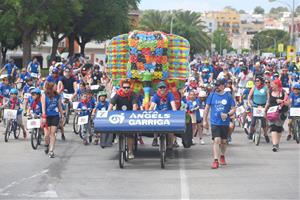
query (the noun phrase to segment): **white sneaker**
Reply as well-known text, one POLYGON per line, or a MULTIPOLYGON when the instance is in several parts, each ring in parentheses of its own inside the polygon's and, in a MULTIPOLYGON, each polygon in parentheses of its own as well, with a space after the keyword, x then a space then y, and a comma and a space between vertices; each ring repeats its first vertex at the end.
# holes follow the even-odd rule
POLYGON ((205 143, 203 139, 200 139, 200 144, 202 145, 206 144, 205 143))
POLYGON ((128 155, 128 159, 131 159, 129 160, 134 159, 134 155, 133 152, 129 152, 128 155))

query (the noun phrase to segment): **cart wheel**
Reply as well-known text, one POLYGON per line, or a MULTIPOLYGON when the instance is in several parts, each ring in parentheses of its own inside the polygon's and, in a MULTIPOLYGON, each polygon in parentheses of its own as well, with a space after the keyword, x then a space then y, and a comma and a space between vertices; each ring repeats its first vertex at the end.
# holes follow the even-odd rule
POLYGON ((160 152, 161 168, 163 169, 165 168, 166 156, 166 135, 162 134, 160 137, 160 147, 159 145, 160 152))
POLYGON ((124 168, 125 156, 126 152, 125 154, 126 151, 125 150, 125 137, 121 135, 119 135, 119 166, 120 168, 124 168))

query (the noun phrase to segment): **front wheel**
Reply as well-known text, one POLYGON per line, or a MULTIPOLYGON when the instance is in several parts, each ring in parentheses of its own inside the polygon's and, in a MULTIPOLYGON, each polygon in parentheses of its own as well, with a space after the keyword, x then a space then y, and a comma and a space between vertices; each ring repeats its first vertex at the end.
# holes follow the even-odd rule
POLYGON ((299 144, 299 139, 300 141, 299 136, 300 138, 300 132, 299 134, 300 130, 300 120, 294 120, 293 125, 293 132, 294 138, 297 144, 299 144))
POLYGON ((262 125, 261 119, 260 119, 256 122, 258 123, 254 138, 256 146, 259 146, 260 142, 262 125))
POLYGON ((20 126, 16 123, 18 122, 14 122, 14 130, 13 131, 15 140, 16 139, 18 139, 20 135, 21 129, 20 131, 20 126))
POLYGON ((11 120, 9 120, 7 124, 5 134, 5 139, 4 137, 6 143, 7 142, 8 142, 11 131, 11 120))
POLYGON ((162 134, 160 137, 160 146, 159 148, 160 152, 160 156, 161 168, 163 169, 165 168, 166 156, 166 135, 162 134))
POLYGON ((40 141, 39 142, 40 138, 39 133, 39 129, 35 128, 35 130, 34 128, 31 134, 31 144, 33 149, 36 150, 38 146, 40 141))
POLYGON ((73 121, 73 130, 75 134, 79 134, 81 130, 81 126, 79 125, 78 124, 78 119, 79 115, 77 114, 75 114, 73 121))

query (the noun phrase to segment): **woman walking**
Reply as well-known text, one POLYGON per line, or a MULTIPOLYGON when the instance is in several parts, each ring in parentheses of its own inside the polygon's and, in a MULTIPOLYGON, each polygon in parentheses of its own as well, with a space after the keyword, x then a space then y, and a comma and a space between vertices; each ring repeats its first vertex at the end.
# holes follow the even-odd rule
POLYGON ((55 89, 54 85, 55 84, 51 82, 47 82, 45 86, 45 92, 42 96, 41 100, 42 106, 42 124, 44 128, 45 138, 45 152, 50 158, 54 158, 54 147, 56 139, 56 133, 58 125, 59 125, 60 119, 63 119, 63 115, 62 104, 60 97, 60 96, 55 89))

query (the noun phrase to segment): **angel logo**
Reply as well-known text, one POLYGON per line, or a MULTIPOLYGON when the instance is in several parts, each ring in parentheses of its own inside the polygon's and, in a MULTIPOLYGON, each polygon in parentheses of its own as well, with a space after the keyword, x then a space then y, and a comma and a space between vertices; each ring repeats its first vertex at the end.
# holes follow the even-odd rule
POLYGON ((120 114, 115 114, 110 116, 109 118, 109 122, 112 124, 122 124, 124 122, 125 118, 124 113, 120 114))

